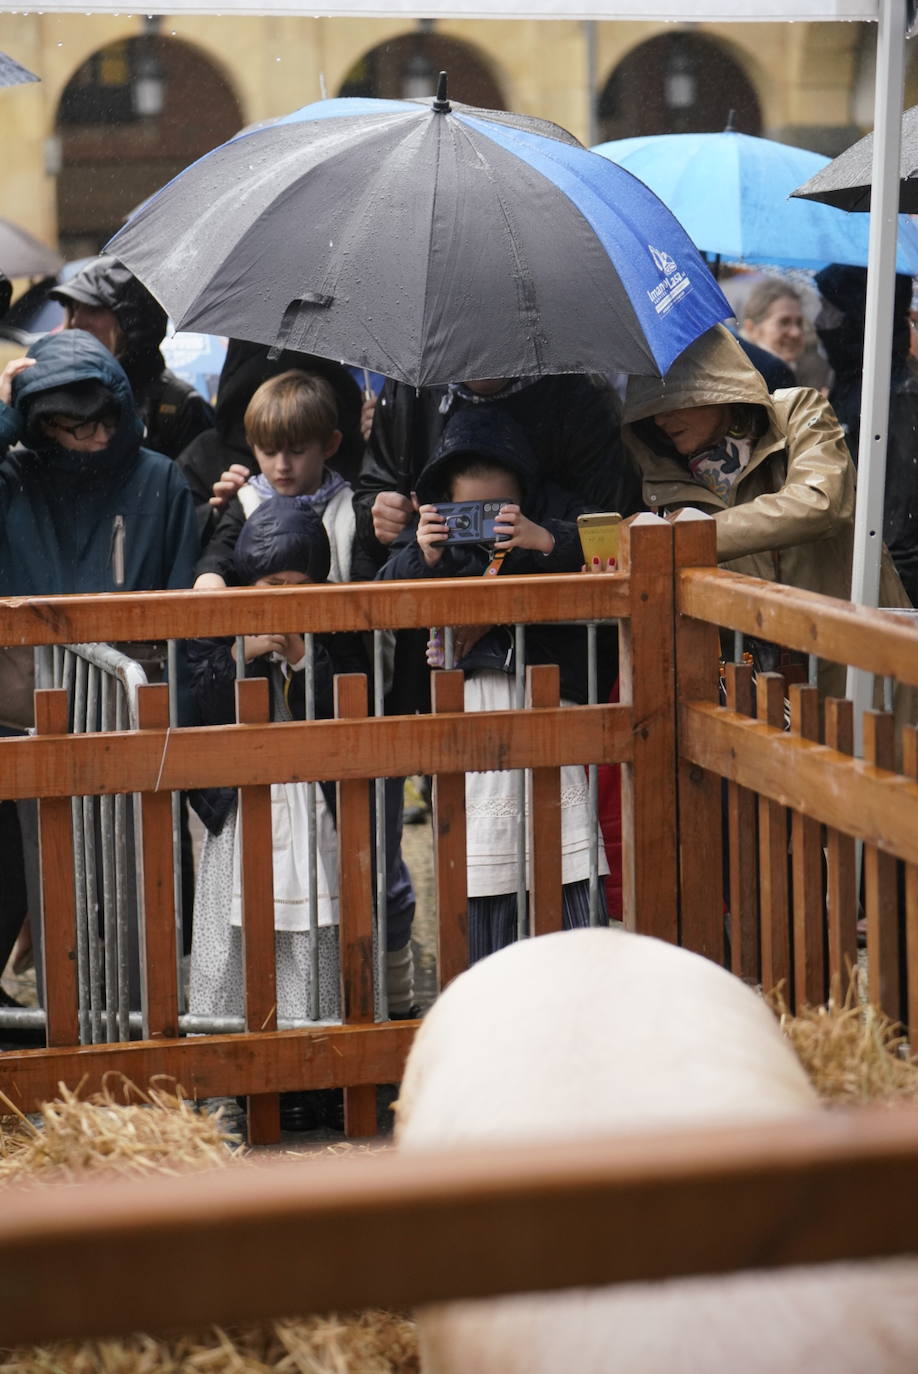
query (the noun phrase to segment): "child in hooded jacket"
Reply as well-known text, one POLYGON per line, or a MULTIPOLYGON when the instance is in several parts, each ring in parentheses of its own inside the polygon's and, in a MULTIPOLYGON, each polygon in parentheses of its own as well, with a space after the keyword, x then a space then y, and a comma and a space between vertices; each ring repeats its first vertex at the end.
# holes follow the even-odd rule
MULTIPOLYGON (((298 1021, 311 1018, 311 925, 317 926, 320 1019, 334 1019, 339 1015, 337 846, 332 786, 316 787, 318 906, 312 922, 303 828, 305 784, 272 785, 278 1018, 298 1021)), ((194 1015, 239 1016, 243 1013, 240 870, 235 788, 211 788, 191 794, 190 801, 207 828, 200 864, 195 904, 191 962, 190 1009, 194 1015)), ((262 587, 325 583, 329 572, 328 538, 317 515, 280 496, 261 505, 241 530, 233 557, 233 571, 240 584, 262 587)), ((305 643, 300 634, 244 636, 245 675, 267 677, 273 720, 305 718, 305 643)), ((188 649, 195 700, 205 724, 225 724, 235 719, 236 646, 231 638, 189 640, 188 649)), ((314 647, 316 717, 332 716, 333 674, 355 666, 340 650, 351 636, 315 636, 314 647)))
MULTIPOLYGON (((588 508, 561 489, 541 482, 535 458, 525 433, 507 413, 491 407, 458 412, 450 419, 435 452, 417 480, 418 524, 414 537, 394 551, 378 576, 384 578, 577 572, 583 563, 575 517, 588 508), (494 545, 447 542, 448 528, 436 505, 445 501, 500 501, 494 545)), ((471 962, 515 940, 517 932, 517 839, 521 816, 515 774, 503 770, 467 773, 466 795, 469 956, 471 962)), ((604 855, 594 836, 585 772, 581 766, 565 766, 561 777, 563 918, 566 929, 590 924, 589 877, 592 849, 600 874, 607 872, 604 855)), ((515 707, 515 659, 513 626, 458 628, 455 633, 456 666, 465 670, 465 710, 506 710, 515 707)), ((528 625, 525 630, 526 664, 555 663, 560 667, 562 704, 571 705, 588 700, 586 630, 582 626, 528 625)), ((616 672, 614 636, 610 630, 600 635, 600 700, 604 700, 616 672)), ((599 885, 600 920, 606 920, 603 891, 599 885)), ((435 646, 429 660, 437 665, 435 646)))

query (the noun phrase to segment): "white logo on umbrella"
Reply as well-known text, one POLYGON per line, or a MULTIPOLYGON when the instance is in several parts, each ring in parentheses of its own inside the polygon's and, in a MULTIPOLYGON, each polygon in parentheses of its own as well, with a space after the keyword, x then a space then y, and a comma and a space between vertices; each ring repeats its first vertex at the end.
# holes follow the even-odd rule
POLYGON ((649 244, 648 249, 653 260, 656 266, 660 272, 667 276, 671 275, 676 272, 677 268, 675 260, 664 250, 660 250, 649 244))
POLYGON ((686 273, 680 271, 675 260, 667 253, 648 244, 648 249, 656 267, 663 274, 663 279, 647 294, 658 316, 665 316, 690 288, 690 280, 686 273))

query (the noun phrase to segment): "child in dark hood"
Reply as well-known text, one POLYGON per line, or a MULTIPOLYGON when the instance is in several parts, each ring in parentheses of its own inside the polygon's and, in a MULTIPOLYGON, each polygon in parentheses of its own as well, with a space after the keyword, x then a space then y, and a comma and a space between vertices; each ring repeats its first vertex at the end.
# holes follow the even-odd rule
MULTIPOLYGON (((311 1015, 311 941, 317 938, 319 958, 319 1015, 325 1019, 338 1016, 338 914, 337 843, 331 791, 327 800, 322 785, 315 788, 317 840, 318 902, 316 913, 311 911, 307 865, 308 784, 280 783, 271 787, 273 840, 278 1014, 283 1019, 307 1020, 311 1015)), ((201 856, 194 911, 190 995, 191 1012, 211 1016, 239 1016, 243 1011, 240 868, 235 789, 225 788, 192 795, 192 802, 208 829, 201 856)), ((295 586, 325 583, 329 565, 329 543, 319 517, 282 496, 263 503, 243 526, 234 556, 238 582, 258 587, 295 586)), ((304 719, 305 643, 301 634, 244 636, 245 675, 268 678, 273 720, 304 719)), ((226 723, 234 719, 235 645, 231 639, 191 641, 189 648, 197 705, 206 724, 226 723)), ((332 679, 336 670, 334 637, 315 637, 316 715, 332 715, 332 679)))
MULTIPOLYGON (((509 415, 494 407, 457 412, 448 422, 435 453, 418 480, 419 521, 415 538, 390 557, 380 574, 381 578, 489 575, 579 571, 582 561, 575 516, 583 510, 568 494, 540 483, 535 457, 524 432, 509 415), (500 504, 492 545, 448 542, 448 526, 437 506, 444 501, 486 501, 500 504)), ((469 900, 469 957, 472 962, 513 941, 517 933, 517 834, 526 817, 520 813, 516 780, 507 770, 466 775, 467 885, 469 900)), ((600 873, 608 871, 592 825, 584 769, 570 765, 561 770, 564 927, 589 925, 589 870, 594 849, 600 873)), ((455 631, 457 664, 465 670, 465 710, 506 710, 515 707, 514 634, 510 626, 495 626, 483 633, 477 626, 455 631)), ((586 700, 586 631, 577 626, 527 626, 525 641, 526 662, 559 664, 565 705, 586 700)), ((615 674, 608 639, 599 656, 607 673, 615 674)))

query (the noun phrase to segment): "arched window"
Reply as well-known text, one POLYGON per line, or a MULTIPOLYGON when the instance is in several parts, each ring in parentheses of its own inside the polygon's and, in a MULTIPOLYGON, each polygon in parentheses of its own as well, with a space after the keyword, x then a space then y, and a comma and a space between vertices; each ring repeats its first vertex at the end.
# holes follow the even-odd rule
POLYGON ((434 94, 437 76, 440 70, 448 71, 450 97, 457 102, 489 109, 505 110, 506 106, 502 92, 484 60, 470 44, 438 34, 426 21, 425 26, 412 33, 400 36, 367 52, 347 74, 338 94, 342 96, 359 96, 391 99, 423 97, 434 94))
POLYGON ((233 135, 242 125, 238 103, 223 74, 195 46, 155 33, 155 29, 105 46, 85 61, 64 88, 57 111, 56 130, 60 143, 60 170, 57 183, 59 239, 64 256, 77 257, 96 253, 134 208, 195 159, 233 135))
POLYGON ((717 43, 692 33, 678 31, 657 36, 631 51, 611 74, 599 98, 598 112, 601 141, 644 135, 692 132, 717 132, 725 128, 730 110, 736 111, 735 127, 741 132, 756 135, 761 132, 761 112, 756 92, 740 66, 717 43))

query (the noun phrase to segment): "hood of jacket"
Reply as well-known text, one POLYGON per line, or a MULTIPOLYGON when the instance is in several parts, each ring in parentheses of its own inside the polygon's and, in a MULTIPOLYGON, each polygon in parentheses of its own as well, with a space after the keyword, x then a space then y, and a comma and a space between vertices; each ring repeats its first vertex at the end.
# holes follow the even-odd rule
MULTIPOLYGON (((815 283, 822 298, 841 313, 842 318, 828 326, 817 316, 816 331, 831 366, 838 378, 856 372, 859 382, 863 361, 866 310, 867 268, 839 264, 831 264, 816 274, 815 283)), ((895 279, 893 318, 893 354, 903 358, 908 353, 910 340, 909 314, 912 296, 912 278, 898 273, 895 279)))
POLYGON ((131 388, 124 370, 108 350, 93 336, 81 330, 67 330, 42 336, 28 351, 28 356, 35 359, 35 365, 17 374, 12 381, 12 404, 20 419, 21 431, 25 431, 32 402, 42 392, 66 388, 77 383, 93 381, 100 383, 114 395, 118 408, 118 424, 107 446, 97 453, 85 454, 66 450, 49 438, 30 445, 47 461, 67 471, 87 473, 110 470, 134 459, 139 449, 143 435, 143 425, 135 411, 131 388))
MULTIPOLYGON (((623 415, 624 424, 630 425, 653 416, 685 408, 719 404, 741 404, 762 406, 771 422, 774 412, 765 380, 750 361, 737 340, 724 326, 718 325, 701 336, 680 355, 664 377, 633 376, 628 379, 623 415)), ((668 444, 660 432, 661 445, 668 444)))
POLYGON ((448 474, 456 459, 461 456, 491 461, 510 471, 519 481, 522 491, 521 504, 528 514, 539 492, 541 484, 537 457, 525 432, 509 412, 496 405, 483 407, 467 407, 451 413, 435 450, 417 478, 417 494, 420 504, 448 500, 448 474))
MULTIPOLYGON (((123 353, 125 357, 157 351, 167 329, 167 315, 165 310, 140 281, 116 258, 105 254, 89 262, 77 275, 53 289, 49 296, 66 305, 77 303, 109 309, 113 312, 124 340, 123 353)), ((158 354, 160 371, 165 364, 158 354)))

